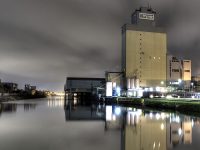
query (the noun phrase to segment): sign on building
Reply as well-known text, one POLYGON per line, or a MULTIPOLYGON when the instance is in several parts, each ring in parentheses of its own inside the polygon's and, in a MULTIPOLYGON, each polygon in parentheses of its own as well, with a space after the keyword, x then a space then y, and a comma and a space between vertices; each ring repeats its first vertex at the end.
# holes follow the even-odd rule
POLYGON ((142 19, 150 20, 154 20, 154 14, 143 13, 139 13, 139 18, 142 19))

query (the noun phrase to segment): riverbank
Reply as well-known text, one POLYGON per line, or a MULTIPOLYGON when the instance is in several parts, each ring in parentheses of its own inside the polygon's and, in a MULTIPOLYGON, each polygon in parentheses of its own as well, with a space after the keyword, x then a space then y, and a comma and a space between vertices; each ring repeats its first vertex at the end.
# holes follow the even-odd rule
POLYGON ((109 104, 116 104, 128 106, 135 106, 145 108, 149 108, 159 110, 165 110, 178 111, 185 114, 190 114, 190 113, 194 114, 196 113, 200 114, 200 100, 188 99, 168 99, 162 98, 152 99, 134 98, 113 98, 109 99, 106 99, 106 103, 109 104))

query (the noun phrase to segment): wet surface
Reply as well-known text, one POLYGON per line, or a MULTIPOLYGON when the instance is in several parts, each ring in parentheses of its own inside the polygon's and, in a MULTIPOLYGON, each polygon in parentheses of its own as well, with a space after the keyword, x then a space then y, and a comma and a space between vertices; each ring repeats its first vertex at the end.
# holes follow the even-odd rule
POLYGON ((200 149, 200 118, 181 114, 171 113, 156 111, 138 109, 130 107, 110 106, 112 105, 107 106, 103 104, 80 105, 75 101, 65 101, 63 97, 51 97, 46 99, 29 100, 23 101, 9 102, 0 104, 0 150, 42 150, 46 149, 51 150, 78 150, 76 149, 87 150, 148 150, 152 149, 159 150, 196 150, 200 149))

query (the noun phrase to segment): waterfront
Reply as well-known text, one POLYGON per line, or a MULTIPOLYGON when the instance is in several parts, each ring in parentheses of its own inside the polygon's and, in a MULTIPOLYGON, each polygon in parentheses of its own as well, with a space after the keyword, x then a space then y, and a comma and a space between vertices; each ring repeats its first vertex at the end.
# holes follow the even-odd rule
POLYGON ((198 140, 200 137, 200 118, 186 115, 156 111, 145 110, 128 107, 97 105, 93 104, 90 106, 82 106, 78 105, 77 101, 69 102, 65 103, 63 97, 50 97, 52 98, 22 101, 8 102, 0 104, 0 150, 23 150, 27 149, 32 150, 42 150, 46 149, 51 150, 57 149, 58 150, 75 150, 79 149, 86 150, 98 150, 102 149, 109 150, 129 150, 133 149, 138 150, 142 149, 147 150, 152 149, 169 150, 173 149, 180 150, 193 150, 200 149, 200 144, 198 140))

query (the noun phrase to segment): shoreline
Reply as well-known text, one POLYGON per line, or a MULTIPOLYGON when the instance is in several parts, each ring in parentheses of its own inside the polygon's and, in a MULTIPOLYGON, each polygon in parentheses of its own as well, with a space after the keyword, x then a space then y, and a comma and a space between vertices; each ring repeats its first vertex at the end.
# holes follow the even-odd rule
POLYGON ((190 115, 200 115, 200 100, 195 100, 173 99, 165 99, 159 98, 155 99, 141 98, 106 98, 106 99, 105 103, 111 105, 116 104, 114 105, 128 106, 133 107, 137 107, 143 109, 148 109, 164 111, 177 112, 190 115))

